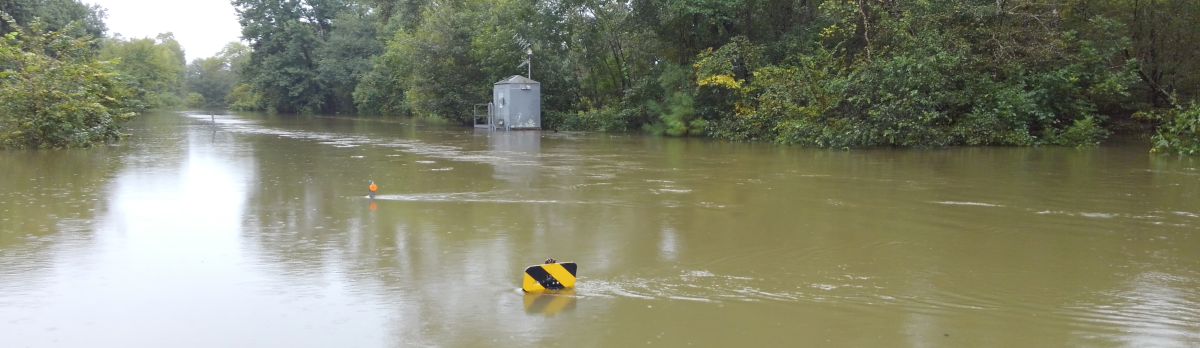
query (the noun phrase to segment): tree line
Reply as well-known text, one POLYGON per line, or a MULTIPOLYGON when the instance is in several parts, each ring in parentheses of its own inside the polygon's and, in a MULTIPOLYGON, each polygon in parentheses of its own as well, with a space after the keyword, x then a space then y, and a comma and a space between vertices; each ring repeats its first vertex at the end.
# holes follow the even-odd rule
MULTIPOLYGON (((837 148, 868 146, 1031 145, 1091 145, 1116 132, 1161 124, 1178 131, 1198 113, 1192 103, 1200 92, 1200 62, 1190 58, 1198 54, 1200 33, 1191 26, 1200 19, 1200 2, 1185 0, 924 0, 518 0, 233 0, 251 52, 231 101, 237 108, 302 113, 395 114, 469 123, 471 104, 489 101, 491 82, 522 72, 525 45, 533 49, 534 79, 542 82, 544 127, 567 130, 638 131, 837 148)), ((1164 153, 1196 146, 1154 139, 1164 153)))
POLYGON ((99 6, 83 4, 77 0, 0 0, 0 91, 0 148, 49 148, 86 147, 121 139, 121 123, 145 109, 178 106, 184 93, 185 61, 183 49, 169 32, 153 38, 106 37, 105 10, 99 6))
MULTIPOLYGON (((1149 133, 1158 153, 1200 153, 1200 109, 1194 105, 1200 94, 1199 32, 1191 27, 1200 17, 1200 2, 1181 0, 450 0, 233 0, 247 45, 233 43, 217 56, 171 65, 178 82, 138 85, 143 106, 166 105, 174 95, 189 105, 293 113, 386 114, 469 123, 472 104, 490 101, 491 83, 524 71, 525 47, 533 50, 533 79, 542 82, 543 127, 562 130, 631 131, 836 148, 875 146, 934 147, 958 145, 1094 145, 1116 131, 1149 133)), ((153 46, 170 46, 168 38, 159 37, 153 46)), ((73 0, 0 0, 38 2, 73 0)))

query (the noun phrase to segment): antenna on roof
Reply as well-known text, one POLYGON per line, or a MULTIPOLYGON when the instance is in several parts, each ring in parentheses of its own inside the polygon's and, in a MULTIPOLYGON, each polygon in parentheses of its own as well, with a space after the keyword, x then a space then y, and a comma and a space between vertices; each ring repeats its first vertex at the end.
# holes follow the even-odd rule
POLYGON ((514 34, 514 39, 517 44, 521 46, 527 55, 527 59, 520 64, 518 68, 523 66, 527 68, 527 73, 526 77, 532 80, 531 71, 531 65, 532 51, 531 44, 525 40, 518 34, 514 34))

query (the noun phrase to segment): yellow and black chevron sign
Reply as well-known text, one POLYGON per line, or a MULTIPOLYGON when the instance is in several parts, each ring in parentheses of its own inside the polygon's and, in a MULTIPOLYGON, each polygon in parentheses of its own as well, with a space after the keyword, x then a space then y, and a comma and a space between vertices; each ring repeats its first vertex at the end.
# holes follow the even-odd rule
POLYGON ((527 292, 546 290, 554 290, 575 287, 577 265, 574 263, 552 263, 550 264, 537 265, 528 267, 525 271, 522 289, 527 292))

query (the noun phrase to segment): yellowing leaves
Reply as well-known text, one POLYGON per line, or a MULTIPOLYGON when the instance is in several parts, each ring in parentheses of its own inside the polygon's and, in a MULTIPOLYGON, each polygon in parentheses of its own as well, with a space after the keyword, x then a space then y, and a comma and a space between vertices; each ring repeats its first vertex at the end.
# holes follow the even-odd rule
POLYGON ((722 74, 723 75, 715 75, 700 79, 697 83, 701 86, 711 85, 723 87, 735 90, 738 90, 742 88, 742 83, 731 76, 722 74))

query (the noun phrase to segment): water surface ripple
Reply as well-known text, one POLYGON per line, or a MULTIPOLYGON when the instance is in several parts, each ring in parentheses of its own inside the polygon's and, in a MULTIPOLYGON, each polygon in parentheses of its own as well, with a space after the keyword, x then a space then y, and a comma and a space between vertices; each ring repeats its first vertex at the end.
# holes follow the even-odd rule
POLYGON ((165 111, 136 119, 126 142, 90 150, 0 152, 0 347, 204 347, 221 346, 500 347, 536 345, 596 347, 665 346, 870 347, 1197 347, 1200 339, 1200 160, 1147 154, 1145 140, 1131 139, 1096 148, 996 148, 820 150, 752 143, 571 132, 486 132, 386 118, 165 111), (551 257, 580 264, 577 289, 560 293, 524 294, 518 290, 522 269, 551 257), (375 199, 365 197, 368 179, 381 187, 375 199))

